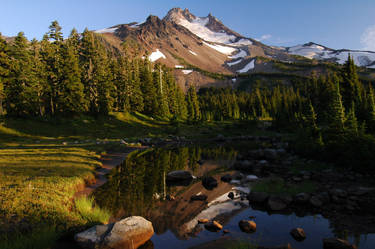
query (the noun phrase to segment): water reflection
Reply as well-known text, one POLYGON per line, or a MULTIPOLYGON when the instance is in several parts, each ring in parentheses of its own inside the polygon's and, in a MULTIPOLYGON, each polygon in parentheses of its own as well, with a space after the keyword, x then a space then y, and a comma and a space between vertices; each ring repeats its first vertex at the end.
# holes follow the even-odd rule
POLYGON ((223 234, 208 232, 202 225, 198 225, 198 219, 205 218, 218 220, 225 228, 230 230, 229 237, 251 241, 267 246, 271 246, 291 243, 294 248, 300 248, 309 249, 322 248, 322 238, 339 236, 348 239, 363 249, 375 248, 375 236, 371 234, 367 236, 362 235, 350 236, 320 215, 300 217, 294 214, 272 214, 249 207, 247 201, 242 199, 240 193, 247 188, 236 188, 232 185, 220 181, 220 176, 229 172, 227 167, 233 164, 239 150, 234 147, 208 147, 195 147, 163 148, 134 152, 119 166, 111 172, 108 178, 108 182, 94 192, 95 199, 100 206, 105 207, 111 211, 115 220, 132 215, 141 215, 152 222, 156 235, 143 248, 166 248, 187 248, 220 238, 223 234), (211 190, 204 188, 200 180, 195 180, 187 186, 168 186, 166 182, 166 175, 172 170, 189 170, 196 176, 200 177, 206 175, 212 176, 219 182, 218 187, 211 190), (250 235, 241 232, 237 223, 242 219, 248 219, 250 216, 256 216, 257 232, 250 235), (307 239, 302 242, 296 242, 289 235, 289 230, 298 226, 303 227, 307 234, 307 239), (190 201, 191 196, 199 194, 208 196, 206 201, 190 201), (227 194, 232 191, 237 193, 234 200, 229 199, 227 194), (165 199, 167 195, 176 197, 172 202, 165 199))

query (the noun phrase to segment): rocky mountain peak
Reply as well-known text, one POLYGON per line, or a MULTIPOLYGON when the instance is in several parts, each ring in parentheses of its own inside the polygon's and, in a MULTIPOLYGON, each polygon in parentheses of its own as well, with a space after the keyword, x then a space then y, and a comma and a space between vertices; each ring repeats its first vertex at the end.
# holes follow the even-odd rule
POLYGON ((185 19, 189 21, 191 21, 195 19, 196 18, 186 7, 183 11, 181 8, 172 8, 163 19, 169 21, 175 22, 178 23, 180 19, 185 19))

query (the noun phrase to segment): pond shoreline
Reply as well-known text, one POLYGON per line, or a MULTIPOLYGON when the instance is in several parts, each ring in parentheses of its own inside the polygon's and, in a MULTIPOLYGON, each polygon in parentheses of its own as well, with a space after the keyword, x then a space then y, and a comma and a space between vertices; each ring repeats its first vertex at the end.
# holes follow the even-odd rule
POLYGON ((75 193, 73 199, 76 199, 82 197, 88 196, 96 189, 105 184, 108 180, 106 176, 110 173, 111 170, 115 168, 122 163, 131 152, 138 150, 142 150, 148 148, 147 146, 139 146, 137 147, 126 147, 123 151, 117 152, 108 152, 99 159, 102 165, 101 167, 95 169, 94 173, 95 175, 95 180, 93 183, 85 184, 83 188, 75 193))

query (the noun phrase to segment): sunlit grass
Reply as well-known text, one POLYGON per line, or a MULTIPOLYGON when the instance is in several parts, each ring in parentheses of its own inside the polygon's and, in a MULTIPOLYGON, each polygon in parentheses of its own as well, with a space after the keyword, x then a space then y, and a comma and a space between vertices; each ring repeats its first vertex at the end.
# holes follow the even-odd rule
POLYGON ((94 199, 93 197, 81 197, 75 200, 75 207, 83 219, 87 220, 92 223, 104 223, 102 224, 108 223, 108 221, 111 215, 109 211, 101 208, 97 206, 95 206, 94 199))

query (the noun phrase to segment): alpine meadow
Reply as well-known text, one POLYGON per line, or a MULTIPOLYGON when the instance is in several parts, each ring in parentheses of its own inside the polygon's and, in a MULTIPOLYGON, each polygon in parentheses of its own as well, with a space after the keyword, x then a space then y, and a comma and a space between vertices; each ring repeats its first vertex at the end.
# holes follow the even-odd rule
MULTIPOLYGON (((86 28, 82 31, 73 28, 68 36, 59 21, 52 21, 40 39, 30 39, 23 31, 12 37, 7 29, 6 37, 0 33, 0 249, 61 249, 65 248, 112 249, 164 249, 175 248, 198 249, 238 249, 242 248, 273 249, 295 248, 312 249, 321 248, 328 249, 345 248, 370 249, 375 247, 375 54, 368 45, 363 49, 335 49, 313 42, 283 46, 281 39, 268 34, 256 39, 237 33, 211 14, 205 17, 194 16, 188 9, 170 8, 170 3, 161 3, 155 10, 169 11, 163 18, 150 14, 142 24, 128 19, 147 3, 124 3, 114 0, 107 7, 95 0, 89 8, 91 14, 78 3, 77 8, 87 18, 100 8, 112 8, 113 15, 103 14, 109 21, 116 20, 115 8, 126 8, 127 23, 94 30, 86 28)), ((75 18, 73 10, 70 17, 58 2, 46 7, 37 1, 34 7, 56 11, 60 19, 70 18, 80 26, 88 24, 75 18)), ((228 3, 211 1, 212 10, 187 2, 196 11, 223 13, 228 3)), ((238 17, 242 33, 250 17, 240 11, 225 20, 235 26, 238 17)), ((269 10, 289 13, 298 26, 296 9, 274 5, 269 10)), ((258 20, 265 33, 269 23, 281 29, 276 17, 268 16, 268 20, 258 20)), ((261 12, 266 10, 263 4, 240 1, 245 11, 255 7, 261 12)), ((310 37, 309 32, 319 32, 319 28, 312 26, 297 35, 310 37)), ((337 5, 340 12, 354 7, 354 3, 337 5)), ((45 19, 41 15, 24 27, 35 27, 33 23, 45 19)), ((368 29, 361 39, 368 42, 370 34, 368 29)), ((11 3, 8 7, 25 8, 22 4, 11 3)), ((323 11, 318 18, 330 20, 323 11)), ((328 27, 321 27, 322 37, 326 32, 328 27)), ((304 2, 304 7, 315 8, 304 2)), ((330 3, 327 9, 334 10, 330 3)))

